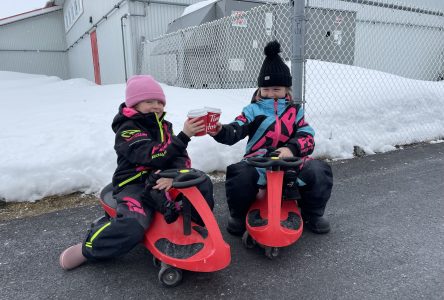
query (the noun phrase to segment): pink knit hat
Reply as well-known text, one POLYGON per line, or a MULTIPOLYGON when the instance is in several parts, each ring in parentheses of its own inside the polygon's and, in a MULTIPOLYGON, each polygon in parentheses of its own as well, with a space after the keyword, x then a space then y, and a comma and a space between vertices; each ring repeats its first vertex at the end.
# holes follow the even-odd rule
POLYGON ((128 79, 126 89, 126 97, 125 102, 127 107, 133 107, 139 103, 143 101, 150 100, 157 100, 161 101, 166 106, 166 101, 164 93, 161 87, 157 81, 153 77, 149 75, 135 75, 128 79))

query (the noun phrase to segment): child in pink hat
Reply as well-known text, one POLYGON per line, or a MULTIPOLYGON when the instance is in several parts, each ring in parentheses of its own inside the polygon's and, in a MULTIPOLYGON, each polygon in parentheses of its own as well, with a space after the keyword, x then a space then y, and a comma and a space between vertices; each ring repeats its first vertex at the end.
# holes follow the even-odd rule
MULTIPOLYGON (((161 86, 151 75, 137 75, 132 77, 127 81, 125 102, 120 105, 119 110, 112 123, 112 128, 115 133, 115 144, 114 148, 117 154, 117 168, 113 176, 113 196, 117 202, 117 218, 104 217, 93 223, 84 242, 67 248, 60 256, 60 266, 66 270, 72 269, 89 260, 94 261, 107 259, 116 257, 126 253, 139 243, 143 241, 144 235, 150 224, 154 210, 163 213, 166 223, 172 223, 178 218, 178 212, 176 206, 172 205, 167 192, 172 187, 172 179, 166 178, 160 178, 157 174, 159 170, 187 168, 192 167, 186 149, 191 137, 205 128, 203 121, 197 119, 185 120, 183 130, 177 135, 173 135, 172 124, 165 120, 165 112, 166 98, 161 86)), ((212 209, 214 205, 211 180, 207 177, 206 181, 199 185, 198 188, 212 209)), ((192 213, 192 217, 196 222, 200 220, 199 216, 192 213)))

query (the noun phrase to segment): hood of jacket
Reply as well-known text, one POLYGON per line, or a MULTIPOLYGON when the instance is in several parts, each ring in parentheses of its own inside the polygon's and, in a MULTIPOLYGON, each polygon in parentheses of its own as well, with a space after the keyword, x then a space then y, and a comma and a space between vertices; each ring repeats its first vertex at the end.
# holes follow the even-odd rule
POLYGON ((112 124, 112 128, 114 132, 118 132, 117 131, 120 125, 124 122, 128 120, 133 120, 141 123, 148 127, 153 126, 157 126, 159 122, 163 121, 166 114, 165 112, 159 117, 153 112, 144 114, 139 112, 135 109, 126 107, 125 103, 122 103, 119 107, 118 112, 114 118, 112 124))

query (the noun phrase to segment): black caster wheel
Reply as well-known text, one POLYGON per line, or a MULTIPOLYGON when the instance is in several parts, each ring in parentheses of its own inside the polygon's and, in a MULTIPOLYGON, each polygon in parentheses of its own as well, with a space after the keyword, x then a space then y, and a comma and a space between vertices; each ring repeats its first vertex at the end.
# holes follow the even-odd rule
POLYGON ((154 256, 153 255, 152 262, 154 267, 159 268, 161 267, 161 261, 154 256))
POLYGON ((163 286, 168 287, 174 287, 180 284, 182 280, 182 270, 175 268, 171 266, 162 264, 162 266, 159 272, 158 277, 159 280, 163 286))
POLYGON ((245 231, 242 237, 242 242, 246 249, 252 249, 256 244, 256 243, 249 233, 247 232, 249 231, 245 231))
POLYGON ((264 248, 265 252, 265 256, 270 259, 274 259, 274 258, 278 257, 279 253, 279 248, 275 247, 266 247, 264 248))

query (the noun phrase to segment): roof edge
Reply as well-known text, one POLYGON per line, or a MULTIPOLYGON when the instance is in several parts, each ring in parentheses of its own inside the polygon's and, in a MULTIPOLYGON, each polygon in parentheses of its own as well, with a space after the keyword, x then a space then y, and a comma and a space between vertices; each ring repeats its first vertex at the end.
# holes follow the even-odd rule
POLYGON ((32 17, 33 17, 60 10, 62 10, 62 6, 51 6, 53 7, 43 8, 37 9, 22 13, 8 17, 0 19, 0 26, 19 21, 32 17))

